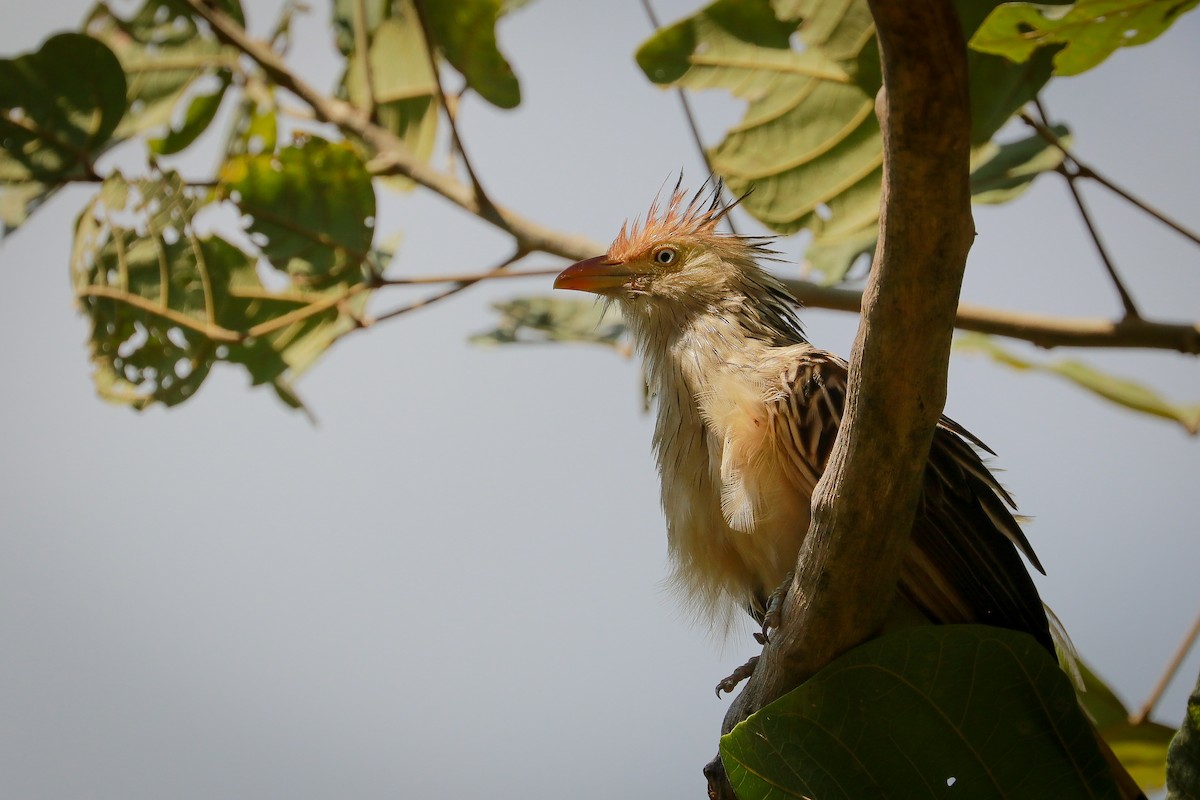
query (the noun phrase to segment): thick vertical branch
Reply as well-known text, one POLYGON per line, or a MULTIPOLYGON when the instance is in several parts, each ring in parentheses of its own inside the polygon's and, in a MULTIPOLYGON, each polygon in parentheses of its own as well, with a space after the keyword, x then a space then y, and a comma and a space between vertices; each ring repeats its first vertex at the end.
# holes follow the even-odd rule
MULTIPOLYGON (((863 313, 850 364, 847 409, 829 466, 814 495, 812 522, 783 611, 783 624, 766 648, 756 670, 725 716, 725 730, 814 674, 832 659, 878 632, 891 607, 903 555, 906 550, 933 431, 943 407, 952 330, 966 257, 974 235, 969 189, 969 110, 965 43, 950 0, 870 0, 881 51, 884 85, 876 104, 884 139, 884 172, 880 238, 863 302, 863 313)), ((723 778, 714 785, 710 769, 710 794, 729 790, 723 778)))

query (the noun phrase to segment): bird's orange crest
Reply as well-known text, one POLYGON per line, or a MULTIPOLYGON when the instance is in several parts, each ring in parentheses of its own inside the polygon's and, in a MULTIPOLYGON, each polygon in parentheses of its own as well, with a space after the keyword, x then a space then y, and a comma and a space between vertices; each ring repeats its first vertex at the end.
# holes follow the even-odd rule
POLYGON ((707 182, 688 202, 686 193, 677 182, 665 209, 660 210, 660 198, 654 198, 643 223, 637 219, 624 223, 619 234, 610 247, 607 256, 614 261, 627 262, 645 255, 658 244, 678 237, 717 238, 716 226, 742 198, 724 206, 721 201, 721 181, 707 182))

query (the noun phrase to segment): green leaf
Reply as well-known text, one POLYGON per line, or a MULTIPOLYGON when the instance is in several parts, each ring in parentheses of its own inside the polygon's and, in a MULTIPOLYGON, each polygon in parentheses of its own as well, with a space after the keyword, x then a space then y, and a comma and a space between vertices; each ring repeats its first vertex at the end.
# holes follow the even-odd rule
POLYGON ((499 0, 422 0, 421 9, 425 13, 431 36, 448 61, 462 74, 469 86, 487 101, 498 107, 506 109, 515 108, 520 102, 520 90, 519 83, 509 63, 499 51, 495 33, 496 24, 504 10, 504 3, 499 0))
MULTIPOLYGON (((873 23, 865 0, 776 0, 718 0, 694 15, 659 31, 639 48, 637 62, 653 82, 690 89, 722 88, 749 101, 745 116, 708 155, 715 169, 736 195, 754 189, 741 206, 770 228, 783 234, 808 229, 814 236, 805 257, 830 283, 842 279, 857 257, 873 252, 877 234, 882 168, 882 139, 874 112, 874 99, 881 80, 873 23), (803 50, 791 49, 795 38, 803 42, 803 50)), ((1049 56, 1019 67, 993 55, 970 53, 973 142, 984 143, 1049 79, 1049 56)), ((975 25, 992 4, 962 0, 957 4, 965 25, 975 25)))
MULTIPOLYGON (((1035 178, 1042 173, 1055 170, 1062 164, 1064 157, 1063 151, 1036 133, 1021 139, 1004 144, 990 143, 977 151, 970 181, 973 202, 981 203, 1002 203, 1016 198, 1027 190, 1035 178)), ((1065 146, 1069 146, 1072 138, 1064 125, 1055 125, 1050 129, 1065 146)))
MULTIPOLYGON (((694 15, 658 32, 638 49, 637 61, 651 81, 693 89, 721 88, 750 101, 744 118, 709 155, 715 169, 736 195, 754 190, 741 206, 773 230, 787 234, 806 228, 814 233, 813 247, 839 248, 839 259, 872 247, 877 218, 883 149, 872 97, 854 81, 854 58, 874 33, 864 2, 841 3, 792 9, 811 13, 801 27, 797 21, 779 22, 767 0, 718 0, 694 15), (807 48, 800 53, 791 49, 790 38, 799 34, 807 48)), ((830 281, 840 278, 850 263, 819 264, 830 281)))
POLYGON ((362 266, 370 249, 376 208, 371 178, 355 149, 346 143, 332 143, 314 136, 272 153, 239 156, 228 160, 221 170, 218 192, 232 199, 250 219, 248 225, 252 239, 275 268, 311 285, 354 284, 364 280, 362 266))
POLYGON ((873 640, 841 656, 802 686, 748 718, 721 740, 721 757, 736 794, 743 800, 813 797, 823 800, 894 797, 928 798, 960 795, 971 799, 1045 797, 1115 798, 1119 796, 1088 723, 1078 705, 1070 682, 1051 656, 1029 635, 988 626, 957 625, 912 628, 873 640))
POLYGON ((494 304, 493 308, 502 316, 495 329, 471 337, 471 343, 487 345, 520 343, 579 342, 618 347, 625 334, 625 328, 618 311, 612 306, 591 301, 532 296, 494 304))
POLYGON ((259 279, 254 258, 218 236, 200 237, 192 221, 204 204, 200 194, 186 187, 175 173, 166 173, 131 182, 116 174, 105 181, 95 199, 79 217, 71 261, 72 279, 78 304, 91 323, 90 347, 98 392, 107 399, 141 409, 155 403, 172 406, 192 398, 218 361, 244 367, 254 385, 269 384, 291 406, 298 402, 290 385, 335 339, 354 328, 368 295, 364 284, 313 291, 298 289, 268 290, 259 279))
MULTIPOLYGON (((127 77, 128 112, 115 134, 118 139, 169 128, 176 115, 176 109, 200 79, 206 76, 214 80, 238 68, 237 52, 220 44, 207 28, 201 29, 184 5, 173 0, 148 0, 129 18, 116 15, 105 3, 98 3, 86 23, 86 31, 109 46, 119 59, 127 77)), ((222 4, 237 19, 241 19, 240 5, 232 0, 222 4)), ((191 133, 192 141, 203 131, 202 127, 191 133)), ((197 115, 192 124, 197 126, 204 117, 197 115)))
POLYGON ((1038 371, 1057 375, 1109 401, 1139 412, 1178 422, 1190 434, 1196 434, 1200 428, 1200 405, 1181 405, 1170 402, 1149 388, 1129 380, 1106 374, 1082 362, 1064 359, 1039 363, 1027 360, 1005 349, 988 336, 967 333, 959 335, 955 343, 955 348, 983 353, 1002 363, 1017 369, 1038 371))
POLYGON ((1084 681, 1083 691, 1078 692, 1080 704, 1091 719, 1099 732, 1122 764, 1142 789, 1148 792, 1160 789, 1165 785, 1167 748, 1174 731, 1166 726, 1150 721, 1135 725, 1130 723, 1128 709, 1108 686, 1082 661, 1075 661, 1084 681))
POLYGON ((1004 3, 995 9, 970 40, 970 46, 978 50, 1003 56, 1015 62, 1026 62, 1041 47, 1064 46, 1052 59, 1056 74, 1066 76, 1082 73, 1101 63, 1120 47, 1144 44, 1158 37, 1182 14, 1195 7, 1200 0, 1080 0, 1069 9, 1023 2, 1004 3))
POLYGON ((1189 698, 1183 723, 1170 744, 1167 759, 1167 800, 1200 800, 1200 676, 1195 687, 1189 698))
POLYGON ((126 78, 116 57, 103 43, 83 34, 69 33, 50 37, 38 50, 15 59, 0 59, 0 181, 7 183, 39 182, 54 183, 90 175, 92 162, 114 133, 125 111, 126 78))
POLYGON ((151 151, 157 155, 171 155, 181 151, 192 144, 210 125, 219 109, 229 84, 229 75, 227 71, 222 77, 221 83, 216 91, 195 96, 190 102, 180 125, 171 128, 164 137, 149 140, 148 144, 151 151))

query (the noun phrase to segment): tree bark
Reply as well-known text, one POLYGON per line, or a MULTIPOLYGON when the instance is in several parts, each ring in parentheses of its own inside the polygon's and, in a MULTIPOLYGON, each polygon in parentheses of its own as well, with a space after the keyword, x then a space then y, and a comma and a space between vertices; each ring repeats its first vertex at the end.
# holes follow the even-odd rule
MULTIPOLYGON (((969 105, 965 43, 951 0, 870 0, 880 46, 883 86, 875 104, 883 133, 884 165, 880 237, 863 301, 863 313, 851 357, 846 411, 828 467, 813 496, 813 517, 783 609, 783 624, 764 649, 756 670, 725 716, 723 732, 813 675, 830 661, 875 634, 888 616, 915 514, 932 435, 944 405, 951 339, 967 253, 974 237, 969 188, 969 105)), ((734 797, 718 760, 706 767, 711 797, 734 797)))

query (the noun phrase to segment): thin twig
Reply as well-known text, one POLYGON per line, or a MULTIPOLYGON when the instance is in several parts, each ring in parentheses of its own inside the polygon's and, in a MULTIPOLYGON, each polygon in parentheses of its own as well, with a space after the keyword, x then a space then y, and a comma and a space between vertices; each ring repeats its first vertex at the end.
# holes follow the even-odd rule
MULTIPOLYGON (((675 91, 679 99, 694 143, 703 161, 710 176, 716 175, 716 171, 707 150, 704 146, 697 121, 689 99, 685 90, 681 87, 677 87, 675 91)), ((651 24, 656 31, 661 30, 662 26, 658 17, 651 4, 650 0, 641 0, 642 6, 651 24)), ((732 219, 732 215, 727 214, 722 218, 732 234, 738 235, 738 231, 732 219)), ((723 185, 720 191, 724 192, 723 185)))
POLYGON ((1131 296, 1118 274, 1114 264, 1101 239, 1075 181, 1079 177, 1078 173, 1064 163, 1055 170, 1065 177, 1070 191, 1099 256, 1120 299, 1126 316, 1130 318, 1140 318, 1140 314, 1131 296))
MULTIPOLYGON (((1139 318, 1140 314, 1131 296, 1117 272, 1115 265, 1101 239, 1076 183, 1076 179, 1080 176, 1077 170, 1077 164, 1067 151, 1061 148, 1066 160, 1055 170, 1065 177, 1070 191, 1101 260, 1118 294, 1127 317, 1139 318)), ((1033 103, 1040 117, 1044 128, 1048 123, 1048 115, 1039 99, 1035 97, 1033 103)), ((1027 114, 1022 113, 1022 118, 1028 118, 1027 114)))
POLYGON ((1130 724, 1137 726, 1146 722, 1155 707, 1192 647, 1200 635, 1200 615, 1198 615, 1188 632, 1183 639, 1167 665, 1147 700, 1136 714, 1131 715, 1129 719, 1130 724))
POLYGON ((1032 118, 1027 113, 1021 113, 1020 118, 1043 138, 1054 146, 1067 158, 1073 162, 1080 177, 1094 180, 1141 210, 1200 246, 1200 235, 1192 231, 1096 171, 1094 167, 1081 161, 1047 125, 1032 118))
POLYGON ((562 268, 554 268, 514 272, 503 269, 495 269, 484 272, 399 278, 380 278, 375 282, 375 286, 398 286, 425 285, 443 283, 472 283, 486 280, 554 276, 560 273, 562 268))
POLYGON ((476 200, 482 208, 495 210, 495 206, 487 195, 466 151, 457 126, 456 115, 452 109, 442 83, 436 52, 436 46, 423 4, 423 0, 411 0, 421 27, 425 42, 425 47, 430 67, 438 93, 439 101, 446 114, 455 148, 459 154, 474 189, 476 200))
POLYGON ((528 252, 518 248, 513 254, 488 272, 475 275, 464 276, 448 289, 433 295, 389 311, 375 317, 361 320, 359 325, 362 329, 378 323, 428 306, 464 290, 482 280, 498 277, 497 273, 503 273, 509 267, 525 257, 528 252))

